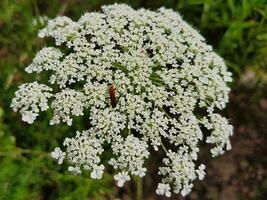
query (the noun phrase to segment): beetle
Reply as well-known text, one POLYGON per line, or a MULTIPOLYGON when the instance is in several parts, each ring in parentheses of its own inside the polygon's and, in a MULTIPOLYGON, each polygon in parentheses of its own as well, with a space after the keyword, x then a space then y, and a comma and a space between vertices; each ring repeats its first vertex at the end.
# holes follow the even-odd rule
POLYGON ((114 84, 110 84, 108 87, 108 91, 111 104, 113 108, 115 108, 117 104, 116 95, 116 88, 114 84))

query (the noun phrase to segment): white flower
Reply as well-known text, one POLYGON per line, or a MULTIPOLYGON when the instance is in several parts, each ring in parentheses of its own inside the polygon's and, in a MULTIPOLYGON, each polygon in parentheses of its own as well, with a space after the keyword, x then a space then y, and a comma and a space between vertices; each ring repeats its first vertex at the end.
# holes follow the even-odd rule
POLYGON ((55 41, 55 45, 41 49, 31 63, 25 70, 29 73, 47 71, 50 77, 47 81, 51 87, 35 82, 22 85, 16 93, 11 105, 14 111, 19 111, 22 115, 23 122, 33 123, 41 111, 52 109, 53 115, 50 124, 66 123, 71 126, 75 117, 83 118, 88 129, 77 133, 75 137, 65 139, 64 145, 66 149, 64 153, 56 149, 52 156, 57 158, 60 165, 65 156, 70 166, 68 170, 76 174, 80 173, 84 170, 91 171, 91 178, 100 179, 104 171, 104 166, 101 162, 101 157, 105 147, 110 146, 113 156, 108 162, 115 170, 122 171, 114 176, 120 187, 133 176, 144 177, 147 170, 145 162, 149 157, 150 146, 156 151, 163 150, 166 154, 158 173, 163 177, 156 192, 169 197, 172 192, 186 195, 192 190, 194 179, 203 179, 205 175, 204 165, 196 166, 198 162, 199 143, 204 141, 203 128, 208 135, 204 142, 214 145, 211 151, 212 156, 217 156, 231 149, 230 137, 233 133, 233 127, 217 111, 224 108, 229 99, 230 88, 226 84, 232 79, 222 58, 214 52, 211 46, 207 44, 202 36, 182 19, 180 15, 172 10, 163 8, 154 11, 143 9, 136 10, 124 4, 115 4, 107 6, 103 6, 101 12, 85 13, 78 21, 74 21, 67 17, 61 16, 48 21, 47 26, 38 32, 40 37, 52 37, 55 41), (169 150, 164 147, 165 143, 173 149, 169 150))
POLYGON ((121 172, 120 172, 114 176, 114 178, 117 182, 118 187, 122 187, 123 186, 125 182, 130 180, 130 175, 129 177, 128 172, 123 171, 121 172))
POLYGON ((166 197, 170 197, 171 195, 170 189, 171 189, 170 185, 168 184, 159 183, 157 189, 156 188, 156 193, 160 195, 165 195, 166 197))
POLYGON ((92 172, 91 173, 91 178, 96 179, 101 179, 104 172, 104 167, 105 169, 104 165, 102 165, 94 167, 92 172))
POLYGON ((39 114, 34 113, 31 111, 21 111, 22 119, 22 121, 24 121, 30 124, 32 124, 35 120, 38 115, 39 114))
POLYGON ((63 144, 66 148, 66 152, 67 158, 69 163, 75 167, 79 167, 79 170, 82 166, 85 170, 96 170, 93 172, 93 176, 95 175, 96 178, 100 177, 101 173, 103 167, 105 167, 102 165, 98 166, 99 162, 101 161, 99 156, 101 155, 104 150, 102 146, 103 140, 99 139, 93 135, 90 134, 89 131, 85 131, 81 132, 77 132, 77 133, 76 137, 72 138, 66 138, 63 144))
POLYGON ((57 146, 53 152, 51 152, 52 159, 53 158, 57 160, 58 160, 58 164, 62 164, 66 154, 65 152, 61 152, 63 151, 58 147, 57 146))
POLYGON ((60 51, 59 49, 52 47, 45 47, 37 53, 36 57, 34 58, 32 63, 27 67, 25 69, 26 72, 30 73, 35 72, 39 73, 44 70, 53 70, 53 71, 57 69, 60 63, 60 60, 59 60, 63 55, 60 51))
POLYGON ((68 169, 68 171, 74 174, 75 175, 82 173, 81 172, 81 171, 79 166, 73 167, 74 166, 69 166, 68 169))
POLYGON ((162 178, 162 183, 166 184, 170 184, 173 185, 173 191, 176 193, 180 193, 184 196, 185 196, 190 192, 192 187, 193 187, 192 181, 194 181, 197 177, 198 174, 200 180, 204 177, 205 173, 204 171, 205 167, 202 163, 197 170, 196 168, 195 170, 195 163, 192 161, 195 160, 191 157, 187 147, 180 147, 178 151, 176 153, 169 150, 168 154, 167 155, 168 157, 163 159, 163 163, 167 166, 163 167, 160 167, 159 172, 159 174, 164 176, 163 180, 162 178))
POLYGON ((12 100, 11 107, 12 107, 14 111, 18 111, 20 112, 22 116, 22 120, 31 124, 33 123, 38 115, 40 110, 43 111, 47 110, 49 108, 48 103, 48 99, 53 95, 50 93, 52 89, 44 84, 40 84, 36 82, 32 82, 34 83, 27 83, 20 86, 18 91, 16 91, 15 95, 16 95, 12 100))
POLYGON ((83 115, 84 103, 86 99, 86 98, 83 93, 70 89, 65 89, 55 95, 55 100, 52 102, 51 107, 54 111, 54 115, 52 119, 50 120, 50 124, 52 125, 60 123, 61 121, 66 122, 69 126, 72 124, 72 120, 71 115, 78 116, 79 116, 83 115))
POLYGON ((205 165, 201 164, 198 169, 197 172, 199 179, 200 180, 202 180, 206 174, 204 170, 205 170, 205 165))
POLYGON ((118 137, 111 147, 116 157, 116 159, 112 158, 111 160, 110 158, 109 164, 113 166, 116 169, 123 169, 129 171, 132 175, 136 175, 142 178, 145 174, 146 170, 143 166, 145 159, 148 158, 149 153, 147 149, 148 145, 132 135, 128 135, 124 142, 122 138, 118 137))
POLYGON ((193 186, 193 184, 188 184, 190 185, 184 185, 184 186, 181 192, 182 196, 184 196, 184 197, 190 193, 193 186))
POLYGON ((211 135, 208 138, 207 136, 206 142, 209 143, 216 144, 216 146, 215 147, 211 149, 212 156, 214 157, 224 153, 225 150, 223 149, 230 150, 231 148, 231 146, 229 138, 233 133, 233 127, 230 125, 228 123, 226 119, 218 114, 214 113, 209 115, 210 119, 210 122, 206 121, 203 121, 203 125, 212 129, 211 135))
POLYGON ((75 35, 77 30, 77 28, 76 23, 75 23, 70 19, 68 17, 64 17, 64 16, 62 17, 58 17, 49 21, 48 20, 48 24, 46 28, 41 30, 38 35, 42 38, 46 36, 51 36, 55 38, 56 40, 56 44, 59 45, 68 40, 66 39, 71 39, 70 37, 75 35))

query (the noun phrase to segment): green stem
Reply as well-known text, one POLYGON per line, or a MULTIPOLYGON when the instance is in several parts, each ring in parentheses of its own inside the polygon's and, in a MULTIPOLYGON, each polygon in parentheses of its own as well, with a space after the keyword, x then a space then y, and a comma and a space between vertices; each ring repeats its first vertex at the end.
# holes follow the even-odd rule
POLYGON ((59 16, 62 16, 64 14, 68 7, 70 2, 70 0, 68 0, 64 3, 63 4, 59 10, 58 13, 59 16))
POLYGON ((12 149, 12 151, 8 151, 0 152, 0 157, 5 156, 13 156, 11 155, 17 156, 21 156, 23 154, 27 154, 31 155, 42 156, 46 157, 50 155, 51 154, 47 152, 37 151, 38 150, 24 149, 20 148, 16 147, 18 148, 12 149))
POLYGON ((163 108, 159 108, 159 110, 165 113, 168 118, 172 118, 163 108))
POLYGON ((137 177, 137 195, 136 193, 137 197, 136 200, 142 200, 143 187, 142 186, 142 178, 141 177, 137 177))
POLYGON ((33 3, 34 11, 36 16, 40 16, 40 13, 37 2, 38 1, 34 0, 33 3))
POLYGON ((161 146, 165 153, 168 154, 168 152, 166 148, 162 142, 161 141, 161 146))

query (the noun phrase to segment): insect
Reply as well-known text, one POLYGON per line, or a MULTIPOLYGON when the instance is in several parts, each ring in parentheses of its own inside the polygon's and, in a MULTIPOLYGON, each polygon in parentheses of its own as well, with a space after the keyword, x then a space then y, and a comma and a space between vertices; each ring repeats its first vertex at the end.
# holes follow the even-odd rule
POLYGON ((116 95, 115 91, 116 93, 116 88, 114 84, 112 84, 108 86, 108 90, 109 96, 111 103, 112 107, 115 108, 117 104, 116 95))

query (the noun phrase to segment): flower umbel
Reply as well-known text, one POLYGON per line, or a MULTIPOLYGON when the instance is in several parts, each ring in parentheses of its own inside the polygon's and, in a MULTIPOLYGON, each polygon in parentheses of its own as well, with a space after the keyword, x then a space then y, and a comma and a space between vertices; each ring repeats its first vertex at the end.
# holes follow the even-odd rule
POLYGON ((65 152, 61 152, 63 151, 58 147, 57 146, 53 152, 51 152, 52 159, 53 158, 57 160, 58 160, 58 164, 62 164, 66 154, 65 152))
POLYGON ((36 82, 23 84, 16 93, 11 105, 14 111, 19 111, 22 116, 22 120, 31 124, 38 116, 40 111, 45 111, 51 108, 53 115, 50 125, 65 123, 71 126, 75 117, 85 117, 84 113, 89 112, 88 129, 78 133, 72 138, 66 138, 63 144, 65 148, 64 153, 58 146, 50 155, 61 164, 65 159, 69 164, 68 170, 75 174, 79 174, 84 170, 90 170, 92 179, 101 179, 105 168, 101 161, 105 146, 110 146, 114 156, 108 162, 116 171, 114 178, 120 188, 133 176, 144 177, 147 170, 144 162, 151 157, 150 146, 156 151, 164 149, 165 157, 159 170, 162 180, 158 185, 156 193, 170 197, 172 192, 180 193, 184 196, 190 193, 194 179, 203 179, 205 175, 205 165, 201 164, 197 166, 198 161, 199 142, 203 140, 214 145, 211 151, 212 156, 216 156, 231 148, 229 137, 233 134, 233 129, 226 119, 216 112, 226 106, 230 90, 227 84, 231 79, 231 73, 228 72, 223 59, 214 52, 211 46, 206 44, 205 39, 182 19, 180 15, 172 10, 163 8, 153 11, 143 9, 135 10, 124 4, 116 4, 102 7, 102 12, 86 13, 76 22, 67 17, 58 17, 48 21, 48 25, 39 32, 39 37, 51 37, 55 39, 55 46, 45 47, 39 51, 33 61, 25 70, 29 73, 46 71, 51 76, 47 81, 50 86, 36 82), (203 138, 203 129, 208 136, 203 138))
POLYGON ((129 177, 128 172, 123 171, 121 172, 120 172, 114 176, 114 178, 117 182, 118 187, 122 187, 123 186, 125 182, 130 180, 130 175, 129 177))

